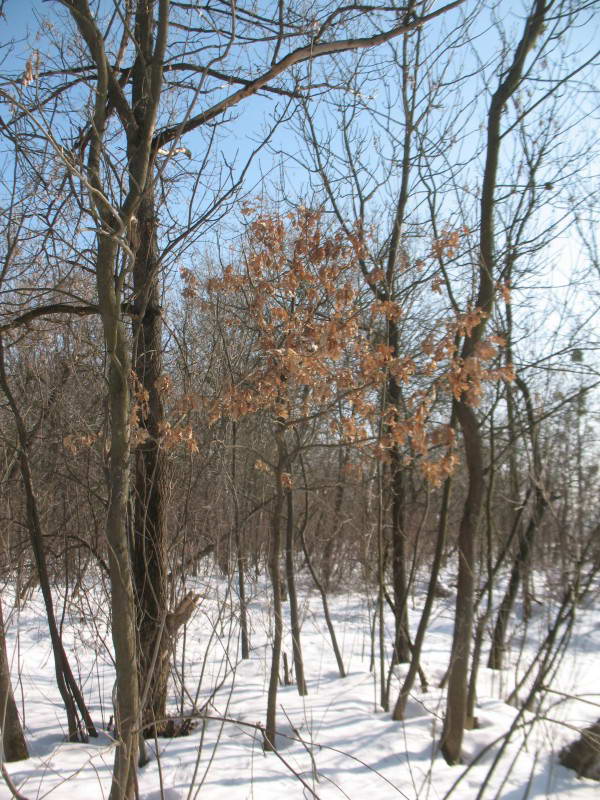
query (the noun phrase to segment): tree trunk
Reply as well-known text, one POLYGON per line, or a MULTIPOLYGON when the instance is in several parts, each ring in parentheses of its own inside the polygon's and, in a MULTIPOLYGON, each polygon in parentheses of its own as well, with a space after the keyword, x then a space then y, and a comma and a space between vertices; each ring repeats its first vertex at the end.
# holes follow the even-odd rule
POLYGON ((331 590, 331 581, 335 566, 333 562, 334 553, 339 551, 338 547, 343 525, 341 521, 341 516, 345 491, 345 482, 344 469, 348 462, 348 451, 344 448, 340 448, 338 454, 338 477, 335 489, 334 509, 333 518, 330 531, 327 537, 323 552, 321 572, 321 581, 324 592, 327 593, 331 590))
POLYGON ((166 463, 161 441, 165 419, 159 380, 162 374, 162 325, 159 290, 156 233, 156 213, 153 200, 153 190, 151 185, 146 191, 138 209, 135 236, 133 327, 133 366, 135 374, 139 423, 145 439, 135 448, 135 481, 132 560, 136 597, 137 624, 139 647, 140 690, 145 699, 141 714, 144 737, 153 737, 162 733, 166 724, 166 704, 170 653, 169 640, 163 633, 168 604, 167 591, 165 497, 166 463))
MULTIPOLYGON (((111 583, 112 631, 116 665, 117 723, 119 738, 109 800, 132 800, 136 792, 136 772, 139 748, 140 710, 138 645, 131 548, 128 534, 130 433, 130 352, 122 316, 123 293, 129 268, 133 267, 139 330, 141 345, 136 350, 136 368, 140 369, 137 358, 156 344, 160 352, 160 329, 152 327, 151 320, 158 317, 155 265, 148 267, 140 261, 154 252, 155 222, 153 205, 147 193, 152 184, 155 152, 153 141, 163 84, 163 68, 168 36, 169 3, 136 2, 133 31, 135 60, 131 69, 131 104, 127 100, 105 48, 103 36, 86 0, 64 0, 88 49, 97 71, 90 124, 86 181, 97 234, 96 281, 108 363, 110 431, 109 500, 106 529, 111 583), (115 110, 127 148, 127 192, 116 208, 103 166, 105 138, 109 114, 115 110), (125 238, 136 239, 139 246, 131 252, 120 248, 125 238), (153 279, 142 288, 136 275, 153 279)), ((146 551, 145 567, 153 577, 142 588, 152 596, 147 602, 154 608, 161 602, 156 593, 156 574, 152 575, 151 552, 157 544, 144 542, 146 551)), ((154 486, 160 485, 162 477, 152 467, 154 456, 152 451, 143 467, 137 464, 154 486)), ((141 498, 149 518, 156 519, 156 513, 152 507, 153 495, 144 488, 141 498)), ((148 383, 152 380, 152 366, 142 378, 148 383)), ((133 524, 135 529, 140 522, 136 512, 133 524)), ((127 22, 127 38, 133 37, 127 22)), ((157 399, 153 396, 148 398, 149 406, 157 399)))
POLYGON ((38 507, 28 453, 28 439, 24 422, 9 385, 5 367, 3 342, 0 336, 0 384, 6 397, 15 421, 19 446, 19 462, 25 498, 26 518, 39 581, 45 606, 52 647, 57 684, 65 706, 70 741, 87 741, 87 735, 97 736, 96 730, 78 685, 72 673, 60 635, 54 611, 54 607, 43 542, 43 534, 39 517, 38 507), (79 712, 85 725, 86 730, 82 728, 79 712))
POLYGON ((391 452, 392 521, 392 562, 393 590, 395 614, 395 625, 394 648, 392 663, 402 663, 411 661, 408 628, 407 596, 408 592, 406 573, 405 520, 404 508, 405 504, 405 495, 404 478, 400 452, 398 447, 394 447, 391 452))
POLYGON ((279 669, 281 657, 283 629, 281 577, 279 563, 281 548, 281 530, 284 499, 284 494, 281 482, 281 469, 276 472, 276 494, 272 516, 272 522, 269 555, 269 570, 273 593, 274 630, 271 667, 267 703, 267 714, 264 743, 265 751, 271 751, 276 749, 276 719, 277 697, 279 678, 279 669))
POLYGON ((482 446, 476 415, 469 405, 461 400, 454 403, 456 418, 462 429, 468 470, 468 492, 459 529, 458 552, 459 559, 455 616, 453 639, 449 665, 447 707, 441 743, 442 753, 450 765, 459 763, 464 728, 469 722, 467 718, 467 685, 473 614, 474 588, 474 546, 484 488, 482 446))
POLYGON ((286 565, 286 576, 290 609, 290 617, 294 665, 297 685, 299 695, 303 696, 308 693, 305 679, 300 634, 300 626, 295 579, 294 556, 294 524, 293 491, 291 487, 285 489, 287 515, 286 528, 285 561, 286 565))
MULTIPOLYGON (((482 443, 475 414, 468 401, 468 393, 463 393, 460 398, 454 400, 454 409, 462 431, 468 472, 468 491, 460 526, 458 545, 459 564, 454 634, 449 671, 447 706, 441 745, 442 752, 449 764, 459 764, 464 726, 467 722, 467 680, 474 598, 474 546, 478 520, 484 492, 482 443)), ((478 289, 475 306, 483 312, 482 318, 465 338, 461 354, 462 361, 477 357, 476 349, 483 337, 494 304, 495 222, 495 196, 499 156, 501 143, 501 117, 505 106, 520 84, 526 59, 544 25, 547 8, 545 0, 534 0, 530 14, 526 20, 522 36, 515 50, 512 62, 505 72, 491 99, 487 123, 486 156, 480 204, 478 289)))
POLYGON ((1 598, 0 599, 0 725, 3 760, 10 762, 27 759, 29 755, 13 692, 10 674, 10 667, 7 654, 4 622, 1 598))
POLYGON ((524 398, 533 458, 533 472, 532 479, 535 489, 533 508, 526 530, 519 538, 519 546, 512 567, 508 585, 498 612, 492 638, 492 645, 487 666, 492 669, 502 669, 507 627, 520 584, 526 589, 525 578, 536 534, 544 515, 548 503, 546 495, 543 489, 542 462, 539 446, 533 406, 527 384, 517 375, 516 382, 524 398))
POLYGON ((508 623, 516 598, 519 586, 523 581, 524 573, 529 561, 536 533, 543 517, 547 502, 543 492, 540 487, 536 484, 534 507, 527 528, 520 538, 518 550, 512 566, 508 585, 500 606, 498 612, 492 638, 492 645, 487 666, 491 669, 502 669, 505 646, 506 634, 508 623))
MULTIPOLYGON (((433 605, 442 562, 446 537, 447 523, 450 501, 452 479, 447 477, 444 484, 439 520, 437 542, 424 606, 414 642, 409 669, 401 688, 392 716, 394 720, 399 721, 405 719, 406 705, 420 666, 420 657, 429 619, 433 605)), ((451 425, 455 424, 452 420, 451 425)))
POLYGON ((241 533, 239 501, 237 491, 237 424, 235 419, 232 423, 232 495, 234 507, 234 530, 238 579, 240 626, 241 648, 241 655, 244 660, 250 658, 250 642, 248 628, 246 595, 245 588, 245 566, 244 544, 241 533))
POLYGON ((99 234, 97 265, 97 279, 100 307, 109 364, 108 373, 110 421, 109 501, 106 528, 111 586, 112 634, 116 664, 116 725, 119 736, 109 800, 133 800, 136 790, 136 776, 139 748, 140 717, 135 603, 128 531, 130 432, 129 427, 130 411, 128 342, 121 317, 119 293, 114 290, 114 267, 116 256, 116 246, 111 235, 99 234))

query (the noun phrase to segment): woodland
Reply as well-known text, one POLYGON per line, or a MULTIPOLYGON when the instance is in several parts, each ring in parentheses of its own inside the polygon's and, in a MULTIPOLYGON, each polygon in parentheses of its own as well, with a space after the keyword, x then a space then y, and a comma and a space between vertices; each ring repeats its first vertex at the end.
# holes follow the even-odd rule
POLYGON ((1 2, 0 77, 0 702, 2 797, 108 797, 113 800, 235 797, 443 797, 592 797, 600 779, 600 716, 591 691, 563 681, 600 648, 594 613, 600 587, 597 315, 600 288, 598 0, 409 0, 405 4, 222 0, 55 0, 42 4, 1 2), (365 749, 351 741, 361 791, 321 765, 311 705, 360 685, 365 749), (234 792, 224 777, 206 785, 235 729, 247 736, 254 753, 234 792), (420 783, 411 770, 412 722, 430 762, 420 783), (553 723, 524 772, 515 767, 543 725, 553 723), (399 761, 376 768, 377 729, 399 761), (263 787, 253 771, 255 760, 286 775, 263 787), (86 757, 55 785, 55 764, 86 757), (488 723, 494 734, 477 753, 473 743, 488 723), (545 779, 557 770, 562 788, 552 793, 545 779))

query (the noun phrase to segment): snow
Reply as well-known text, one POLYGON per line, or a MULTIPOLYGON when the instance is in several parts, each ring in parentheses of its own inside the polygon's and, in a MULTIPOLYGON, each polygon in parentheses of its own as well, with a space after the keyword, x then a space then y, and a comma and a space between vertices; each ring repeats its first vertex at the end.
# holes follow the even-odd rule
MULTIPOLYGON (((318 596, 302 585, 302 641, 309 694, 299 698, 295 686, 279 687, 278 753, 263 753, 259 724, 264 724, 270 655, 269 589, 263 578, 251 585, 252 658, 246 662, 239 661, 235 591, 222 579, 209 576, 189 582, 186 588, 201 592, 204 598, 178 644, 172 685, 173 713, 177 713, 182 695, 181 675, 185 676, 184 709, 189 712, 193 702, 205 712, 189 736, 151 743, 152 761, 138 772, 140 800, 190 800, 207 796, 211 800, 272 800, 302 798, 373 800, 453 797, 457 800, 543 798, 587 800, 598 797, 599 783, 578 777, 557 763, 559 749, 600 716, 600 686, 598 680, 600 627, 592 605, 579 611, 568 649, 552 676, 552 685, 535 710, 522 712, 505 702, 517 679, 524 674, 548 628, 555 606, 550 596, 524 631, 515 618, 510 667, 498 673, 480 667, 476 729, 464 733, 463 766, 449 767, 437 751, 444 707, 444 693, 438 686, 447 666, 451 643, 453 597, 437 599, 421 661, 430 686, 424 693, 416 683, 404 722, 395 722, 379 708, 378 670, 369 673, 373 598, 359 591, 331 595, 331 612, 349 676, 339 679, 318 596)), ((91 799, 107 798, 115 747, 108 729, 114 674, 104 592, 99 584, 71 603, 55 594, 59 616, 64 612, 63 637, 74 669, 101 735, 87 744, 65 743, 65 715, 54 680, 52 656, 41 597, 36 595, 19 610, 9 587, 2 591, 16 699, 24 715, 30 760, 6 765, 13 781, 26 798, 91 799)), ((417 596, 411 602, 411 626, 417 625, 423 598, 417 596)), ((391 703, 395 700, 404 666, 400 666, 392 682, 391 703)), ((0 800, 11 797, 8 787, 0 782, 0 800)), ((289 629, 284 647, 291 662, 289 629)))

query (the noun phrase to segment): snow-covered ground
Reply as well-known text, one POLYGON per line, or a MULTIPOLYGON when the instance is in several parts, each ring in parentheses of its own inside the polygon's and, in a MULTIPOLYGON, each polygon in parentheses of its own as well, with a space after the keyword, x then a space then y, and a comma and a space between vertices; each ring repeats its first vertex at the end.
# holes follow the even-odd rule
MULTIPOLYGON (((600 783, 584 779, 558 765, 557 754, 563 744, 577 736, 577 729, 600 718, 600 621, 592 604, 578 612, 575 631, 540 709, 517 716, 518 710, 505 702, 518 676, 526 671, 555 611, 552 600, 537 606, 525 636, 513 637, 512 664, 496 674, 482 667, 478 688, 477 729, 464 733, 464 766, 450 768, 437 752, 444 702, 443 692, 437 688, 447 666, 451 641, 453 597, 437 601, 425 644, 422 665, 430 685, 426 693, 416 684, 404 722, 394 722, 379 707, 378 669, 370 673, 373 598, 359 592, 331 595, 331 612, 349 676, 339 679, 318 595, 302 589, 302 642, 309 695, 301 699, 294 686, 279 688, 279 753, 264 754, 256 724, 264 722, 270 653, 269 588, 261 582, 251 587, 252 658, 239 662, 235 592, 229 592, 224 581, 207 577, 189 585, 205 596, 178 645, 173 688, 173 712, 182 703, 187 712, 194 702, 206 712, 189 736, 159 741, 159 751, 138 775, 141 800, 180 800, 204 797, 213 800, 272 800, 314 797, 326 800, 390 800, 398 798, 464 799, 573 798, 587 800, 599 797, 600 783), (507 745, 506 735, 512 725, 513 732, 507 745)), ((53 676, 53 662, 41 598, 37 595, 20 610, 13 608, 9 586, 3 593, 14 688, 24 718, 31 759, 6 766, 20 792, 28 798, 107 798, 114 752, 108 728, 114 675, 107 631, 106 600, 99 586, 64 608, 56 597, 59 615, 64 611, 63 636, 93 717, 102 733, 86 745, 65 743, 65 716, 53 676)), ((421 598, 412 600, 411 625, 419 621, 421 598)), ((0 799, 11 797, 9 789, 0 782, 0 799)), ((392 704, 400 684, 395 677, 392 683, 392 704)), ((292 660, 289 636, 284 646, 292 660)))

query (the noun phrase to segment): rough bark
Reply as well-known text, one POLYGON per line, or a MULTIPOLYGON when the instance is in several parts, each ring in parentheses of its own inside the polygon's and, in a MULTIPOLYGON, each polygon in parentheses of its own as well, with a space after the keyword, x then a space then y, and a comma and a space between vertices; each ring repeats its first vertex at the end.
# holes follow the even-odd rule
POLYGON ((392 517, 392 567, 393 589, 395 616, 395 626, 393 663, 410 662, 410 645, 409 641, 407 601, 408 590, 406 572, 405 519, 404 509, 405 503, 405 491, 403 470, 399 448, 393 447, 391 454, 392 517))
MULTIPOLYGON (((395 289, 398 261, 403 249, 403 236, 409 196, 409 182, 413 165, 414 118, 416 97, 416 65, 419 61, 420 33, 417 31, 413 65, 409 53, 409 38, 404 35, 402 46, 402 80, 401 93, 404 118, 404 131, 402 147, 401 179, 386 265, 386 299, 395 300, 395 289)), ((410 649, 407 605, 408 589, 406 575, 406 555, 404 523, 405 492, 401 449, 395 445, 391 452, 392 531, 392 565, 395 618, 395 629, 393 663, 410 661, 410 649)), ((400 383, 394 375, 389 375, 386 400, 397 409, 398 416, 402 415, 402 391, 400 383)), ((400 357, 400 331, 396 321, 389 319, 387 329, 388 344, 392 349, 393 358, 400 357)))
POLYGON ((110 455, 109 478, 109 500, 106 526, 111 584, 112 634, 116 665, 116 693, 117 703, 115 711, 119 741, 116 750, 112 784, 109 800, 133 800, 136 788, 136 770, 138 761, 140 717, 135 603, 127 525, 129 493, 129 413, 130 409, 128 344, 118 305, 115 301, 113 267, 117 250, 111 237, 100 235, 97 262, 97 279, 103 327, 109 362, 110 455))
POLYGON ((163 67, 168 25, 168 1, 160 0, 156 22, 154 18, 155 3, 142 1, 136 5, 135 35, 137 48, 134 70, 147 102, 139 105, 134 113, 104 49, 103 37, 86 0, 70 0, 66 3, 97 69, 92 122, 90 128, 86 177, 97 230, 96 281, 108 366, 108 385, 110 424, 109 494, 106 527, 111 585, 112 634, 116 666, 116 717, 119 736, 109 800, 133 800, 136 792, 136 772, 139 750, 140 704, 135 603, 128 532, 130 435, 129 346, 122 318, 122 296, 130 260, 123 256, 120 245, 133 224, 152 166, 152 140, 161 92, 163 67), (104 141, 110 108, 115 109, 127 140, 129 188, 120 206, 116 209, 109 200, 110 195, 102 168, 104 141), (148 45, 155 27, 155 46, 150 59, 148 45))
POLYGON ((165 499, 166 462, 161 440, 165 418, 159 380, 162 374, 162 324, 159 289, 156 234, 156 212, 151 185, 146 191, 138 209, 135 229, 133 281, 134 288, 133 319, 133 362, 138 400, 140 428, 146 438, 135 448, 135 476, 132 563, 135 584, 139 654, 140 687, 146 699, 141 713, 144 736, 153 737, 162 733, 166 723, 166 705, 170 650, 167 638, 162 635, 165 616, 168 610, 165 499))

